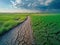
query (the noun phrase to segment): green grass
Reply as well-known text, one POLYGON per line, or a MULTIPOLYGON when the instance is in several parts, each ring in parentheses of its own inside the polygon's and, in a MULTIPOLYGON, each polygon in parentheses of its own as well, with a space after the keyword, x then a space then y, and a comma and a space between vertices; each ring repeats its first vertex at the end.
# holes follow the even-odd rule
POLYGON ((27 13, 26 15, 22 14, 15 14, 11 13, 13 14, 5 13, 0 13, 0 35, 4 34, 5 33, 11 29, 16 26, 27 18, 26 17, 27 13))
POLYGON ((60 45, 60 14, 46 14, 48 15, 44 14, 46 15, 42 14, 33 14, 31 15, 32 27, 35 41, 35 45, 60 45))
POLYGON ((4 13, 0 13, 0 35, 1 35, 8 31, 12 28, 14 27, 23 21, 24 21, 27 15, 30 15, 31 17, 32 26, 34 38, 35 40, 35 45, 60 45, 60 14, 59 13, 53 14, 55 13, 51 14, 53 13, 48 14, 44 13, 44 14, 35 13, 31 14, 33 13, 29 14, 21 14, 15 13, 16 14, 11 13, 13 14, 6 13, 8 14, 4 13))

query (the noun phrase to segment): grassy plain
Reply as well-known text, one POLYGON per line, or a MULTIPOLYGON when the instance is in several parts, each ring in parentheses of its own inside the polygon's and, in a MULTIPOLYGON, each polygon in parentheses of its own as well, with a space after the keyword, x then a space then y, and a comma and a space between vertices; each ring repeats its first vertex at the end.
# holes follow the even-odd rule
POLYGON ((35 40, 35 45, 60 45, 60 14, 58 13, 56 14, 32 14, 31 17, 32 26, 34 38, 35 40))
POLYGON ((16 13, 18 14, 14 13, 16 14, 11 13, 13 14, 6 13, 8 14, 2 13, 0 15, 0 34, 2 34, 8 31, 15 26, 25 20, 25 19, 28 14, 31 18, 31 21, 32 25, 33 33, 35 41, 35 45, 60 45, 60 13, 54 13, 56 14, 52 13, 47 13, 49 14, 45 13, 41 14, 43 13, 36 13, 22 14, 18 13, 20 14, 16 13))
POLYGON ((0 13, 0 35, 1 35, 8 31, 12 28, 19 24, 20 23, 25 20, 26 16, 25 14, 21 14, 15 13, 16 14, 12 13, 11 14, 9 13, 0 13))

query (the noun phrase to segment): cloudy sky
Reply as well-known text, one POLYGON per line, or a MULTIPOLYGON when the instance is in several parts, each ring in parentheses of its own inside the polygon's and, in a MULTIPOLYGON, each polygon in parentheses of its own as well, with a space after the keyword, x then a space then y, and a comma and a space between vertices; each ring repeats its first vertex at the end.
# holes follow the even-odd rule
POLYGON ((35 12, 46 11, 49 10, 47 11, 54 10, 59 10, 60 8, 60 0, 0 0, 0 12, 35 12))

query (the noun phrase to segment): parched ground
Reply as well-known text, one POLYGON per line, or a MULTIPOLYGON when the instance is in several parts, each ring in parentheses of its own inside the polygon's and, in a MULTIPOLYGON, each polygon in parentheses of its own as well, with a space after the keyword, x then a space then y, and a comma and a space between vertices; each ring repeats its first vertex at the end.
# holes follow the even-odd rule
POLYGON ((13 29, 8 32, 2 36, 0 38, 0 45, 32 45, 33 41, 32 31, 31 27, 30 18, 28 15, 28 18, 22 23, 13 29))

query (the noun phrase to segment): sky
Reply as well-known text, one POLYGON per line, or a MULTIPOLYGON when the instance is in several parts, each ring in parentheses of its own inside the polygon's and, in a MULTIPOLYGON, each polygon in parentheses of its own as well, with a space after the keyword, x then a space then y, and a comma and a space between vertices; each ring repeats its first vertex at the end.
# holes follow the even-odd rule
POLYGON ((60 10, 60 0, 0 0, 0 12, 35 12, 48 11, 55 11, 60 10))

